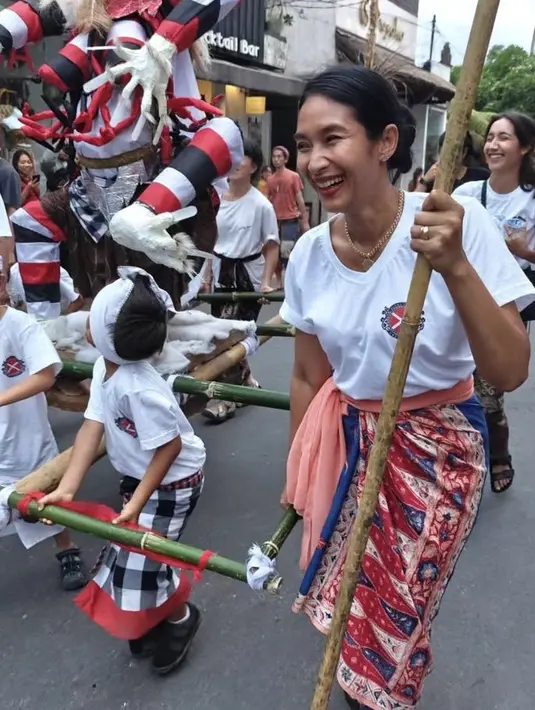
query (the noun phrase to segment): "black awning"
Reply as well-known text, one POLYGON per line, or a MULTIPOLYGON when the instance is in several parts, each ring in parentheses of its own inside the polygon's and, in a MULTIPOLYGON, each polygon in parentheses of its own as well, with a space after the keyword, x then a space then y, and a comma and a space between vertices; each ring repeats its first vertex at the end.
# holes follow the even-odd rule
POLYGON ((303 80, 263 69, 248 67, 213 58, 207 71, 197 71, 197 77, 224 84, 229 84, 261 93, 272 93, 287 96, 300 97, 306 84, 303 80))

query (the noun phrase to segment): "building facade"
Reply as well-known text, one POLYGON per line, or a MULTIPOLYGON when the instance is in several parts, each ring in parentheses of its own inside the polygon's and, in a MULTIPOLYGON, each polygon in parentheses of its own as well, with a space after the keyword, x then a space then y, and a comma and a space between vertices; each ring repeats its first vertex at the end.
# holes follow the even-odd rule
MULTIPOLYGON (((393 80, 400 97, 411 109, 417 121, 417 132, 413 147, 414 167, 427 168, 437 157, 439 136, 445 129, 447 105, 454 95, 455 89, 450 82, 450 68, 437 62, 431 62, 426 69, 415 66, 415 59, 418 36, 418 12, 419 0, 379 0, 379 17, 375 58, 376 68, 393 80)), ((336 21, 336 46, 339 60, 363 63, 365 54, 370 17, 370 0, 364 0, 356 6, 338 2, 336 21)), ((409 175, 402 177, 401 184, 404 188, 410 179, 409 175)))
MULTIPOLYGON (((221 105, 226 114, 239 122, 244 134, 255 137, 260 140, 267 163, 273 146, 284 145, 290 152, 289 168, 295 169, 296 160, 294 136, 297 122, 298 102, 307 77, 334 63, 336 59, 335 41, 336 15, 334 3, 329 7, 303 9, 284 3, 267 3, 263 0, 245 0, 231 12, 213 33, 209 33, 207 38, 211 48, 212 60, 209 70, 199 76, 201 92, 207 100, 221 99, 221 105)), ((309 208, 312 224, 320 219, 319 202, 314 192, 305 185, 305 200, 309 208)))

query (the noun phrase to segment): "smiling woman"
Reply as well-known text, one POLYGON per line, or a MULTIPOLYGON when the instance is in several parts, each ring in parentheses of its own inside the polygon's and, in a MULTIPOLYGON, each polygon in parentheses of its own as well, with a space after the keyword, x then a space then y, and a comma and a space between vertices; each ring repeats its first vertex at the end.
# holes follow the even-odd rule
POLYGON ((474 364, 494 386, 511 391, 527 378, 530 344, 517 311, 535 299, 535 291, 508 250, 488 213, 475 200, 456 202, 444 193, 403 193, 390 183, 391 170, 410 171, 413 131, 406 107, 401 106, 391 85, 377 73, 358 66, 338 66, 309 81, 300 105, 296 138, 299 168, 317 191, 327 211, 340 213, 301 237, 290 257, 281 317, 296 328, 294 367, 291 386, 291 445, 283 503, 291 502, 304 519, 301 565, 305 572, 295 609, 304 611, 318 630, 328 632, 347 551, 348 536, 362 493, 368 460, 417 253, 425 255, 433 270, 401 407, 338 668, 338 679, 350 707, 375 710, 408 710, 418 703, 424 679, 432 667, 430 628, 455 565, 475 521, 487 466, 488 440, 483 409, 473 394, 474 364))
MULTIPOLYGON (((509 249, 531 283, 535 283, 535 165, 534 161, 535 141, 535 121, 530 117, 514 112, 510 112, 492 117, 487 129, 484 147, 485 158, 490 169, 489 181, 480 180, 466 183, 453 192, 455 197, 468 196, 477 198, 492 216, 509 249)), ((509 447, 509 429, 504 407, 503 392, 486 382, 480 373, 476 373, 475 381, 477 393, 485 408, 490 440, 491 474, 490 478, 492 490, 498 494, 506 490, 513 484, 514 472, 509 447)), ((521 318, 525 323, 535 320, 535 304, 531 303, 521 311, 521 318)))

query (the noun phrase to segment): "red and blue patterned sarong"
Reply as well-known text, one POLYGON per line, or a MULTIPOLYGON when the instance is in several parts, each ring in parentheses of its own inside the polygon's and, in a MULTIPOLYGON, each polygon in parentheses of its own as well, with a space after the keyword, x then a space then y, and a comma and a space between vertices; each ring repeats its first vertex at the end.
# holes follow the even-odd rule
MULTIPOLYGON (((488 459, 488 437, 482 407, 474 397, 462 404, 406 411, 399 414, 379 499, 343 644, 338 671, 338 680, 343 690, 370 710, 407 710, 414 707, 420 698, 424 679, 432 668, 430 628, 458 558, 474 525, 482 494, 488 459)), ((360 411, 350 405, 342 420, 348 460, 340 476, 332 507, 304 577, 294 609, 306 613, 316 628, 326 634, 329 628, 346 555, 349 533, 356 514, 365 479, 367 462, 377 425, 377 414, 360 411)))

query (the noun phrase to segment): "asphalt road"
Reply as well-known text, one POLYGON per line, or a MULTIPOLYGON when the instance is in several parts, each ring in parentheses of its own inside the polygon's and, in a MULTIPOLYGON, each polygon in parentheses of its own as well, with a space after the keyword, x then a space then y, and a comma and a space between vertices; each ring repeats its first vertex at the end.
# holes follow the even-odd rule
MULTIPOLYGON (((177 674, 163 679, 152 677, 149 664, 130 659, 126 645, 105 635, 75 608, 70 595, 59 590, 57 564, 49 541, 26 553, 16 538, 0 540, 0 709, 79 710, 308 710, 324 642, 304 618, 293 615, 289 609, 299 583, 298 560, 299 533, 283 549, 278 566, 286 582, 280 599, 251 592, 246 585, 207 573, 193 597, 204 613, 204 620, 186 664, 177 674)), ((533 564, 534 482, 529 457, 533 454, 535 393, 533 379, 507 399, 517 477, 513 489, 501 497, 486 491, 479 520, 456 570, 434 628, 435 671, 428 680, 421 705, 422 710, 525 710, 532 707, 530 684, 535 626, 532 602, 535 571, 533 564)), ((283 482, 288 420, 288 413, 252 407, 238 411, 235 419, 215 428, 198 419, 193 420, 208 449, 207 482, 204 494, 183 540, 237 559, 244 559, 249 545, 269 537, 280 515, 278 501, 283 482)), ((281 338, 267 343, 252 361, 254 373, 266 388, 288 390, 291 362, 291 340, 281 338)), ((103 460, 89 474, 82 497, 118 507, 118 477, 103 460)), ((61 449, 71 444, 82 418, 53 411, 52 420, 61 449)), ((98 540, 74 533, 91 565, 101 547, 98 540)), ((340 691, 334 691, 331 706, 333 710, 346 708, 340 691)), ((263 315, 267 319, 274 309, 269 309, 263 315)))

